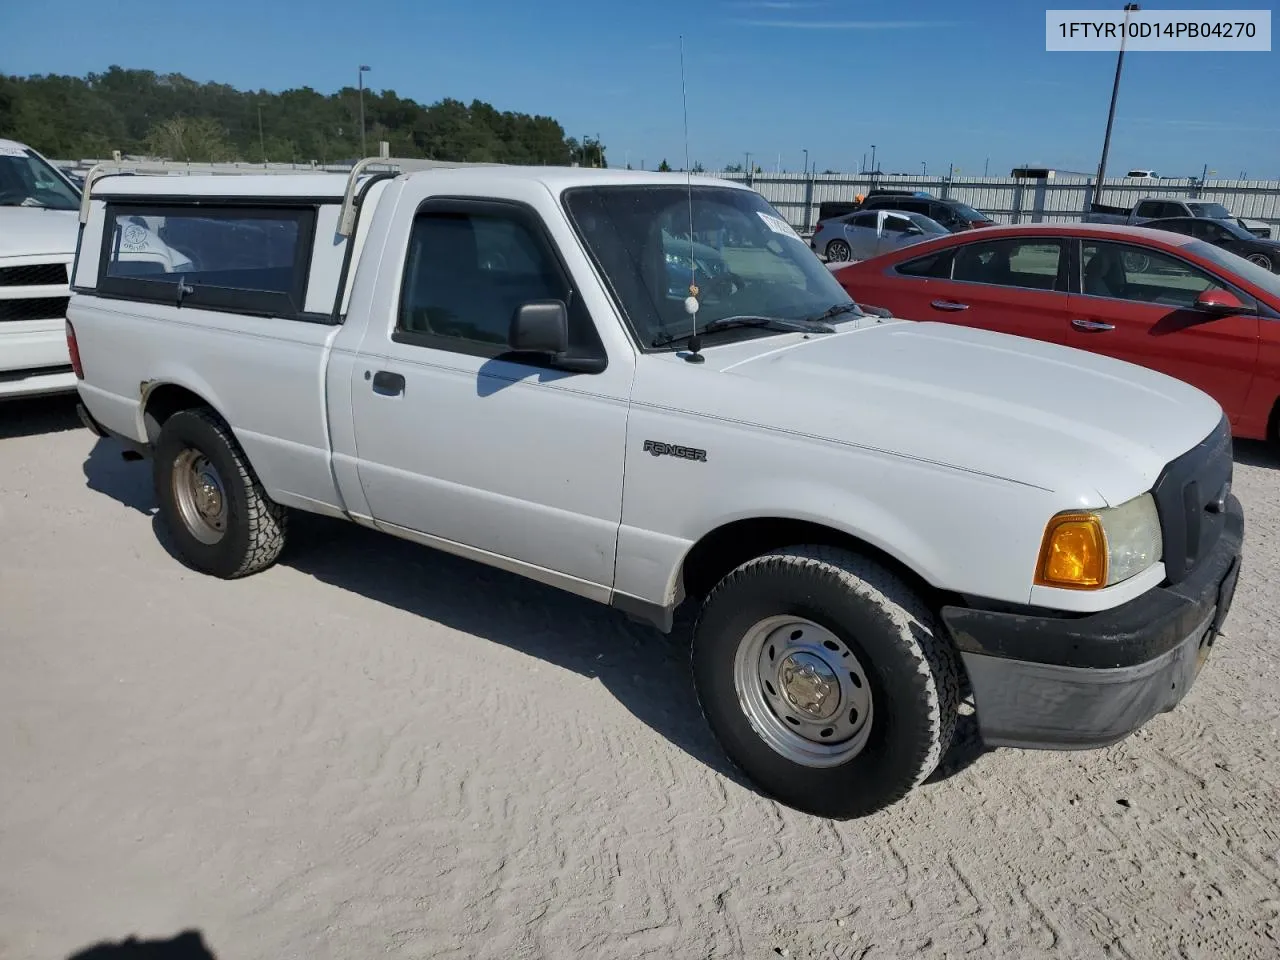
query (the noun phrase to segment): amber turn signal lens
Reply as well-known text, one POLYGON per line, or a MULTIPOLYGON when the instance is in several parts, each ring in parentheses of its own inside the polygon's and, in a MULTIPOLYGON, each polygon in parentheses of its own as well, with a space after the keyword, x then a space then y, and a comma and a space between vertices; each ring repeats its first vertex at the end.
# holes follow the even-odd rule
POLYGON ((1064 513, 1051 518, 1044 535, 1035 580, 1037 585, 1076 589, 1090 589, 1104 586, 1107 582, 1108 560, 1106 540, 1102 525, 1097 516, 1083 513, 1064 513))

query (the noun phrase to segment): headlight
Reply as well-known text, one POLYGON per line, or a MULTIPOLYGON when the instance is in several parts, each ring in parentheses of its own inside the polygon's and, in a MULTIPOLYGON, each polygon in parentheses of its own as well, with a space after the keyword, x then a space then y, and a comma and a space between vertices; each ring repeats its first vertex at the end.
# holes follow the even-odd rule
POLYGON ((1121 582, 1143 571, 1161 558, 1163 546, 1158 514, 1152 497, 1148 492, 1119 506, 1091 511, 1069 511, 1055 515, 1047 525, 1042 543, 1035 579, 1037 585, 1076 589, 1095 589, 1121 582))

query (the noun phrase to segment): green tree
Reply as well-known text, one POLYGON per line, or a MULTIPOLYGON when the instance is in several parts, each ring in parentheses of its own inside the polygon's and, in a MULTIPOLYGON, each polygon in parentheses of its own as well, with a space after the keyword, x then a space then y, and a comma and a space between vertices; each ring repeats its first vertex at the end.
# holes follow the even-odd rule
POLYGON ((666 159, 664 158, 661 162, 658 168, 658 172, 671 172, 671 168, 666 159))
MULTIPOLYGON (((328 95, 306 86, 280 92, 239 90, 226 84, 196 82, 185 76, 114 67, 82 77, 48 75, 0 76, 0 135, 23 141, 55 159, 101 158, 118 149, 126 155, 160 153, 178 159, 235 159, 262 162, 264 151, 268 160, 331 163, 354 160, 360 152, 359 92, 349 86, 328 95)), ((426 106, 388 90, 364 92, 367 149, 373 153, 379 140, 389 141, 392 156, 445 160, 560 165, 585 159, 592 165, 605 166, 605 147, 593 138, 572 146, 560 124, 551 117, 503 111, 476 99, 469 104, 449 98, 426 106)))
POLYGON ((153 124, 146 138, 149 152, 160 157, 177 160, 217 162, 230 159, 232 154, 225 130, 217 121, 207 117, 190 118, 181 115, 153 124))

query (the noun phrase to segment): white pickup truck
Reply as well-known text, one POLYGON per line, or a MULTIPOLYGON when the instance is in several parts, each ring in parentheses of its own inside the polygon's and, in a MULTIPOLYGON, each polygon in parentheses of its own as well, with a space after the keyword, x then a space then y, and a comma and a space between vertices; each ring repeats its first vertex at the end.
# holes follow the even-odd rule
POLYGON ((981 732, 989 744, 1072 749, 1113 743, 1183 698, 1218 633, 1234 596, 1244 516, 1230 489, 1232 458, 1228 425, 1214 400, 1175 379, 1093 354, 962 327, 864 315, 821 262, 756 192, 719 180, 604 170, 499 167, 369 175, 362 163, 350 175, 88 178, 67 330, 87 427, 151 458, 161 517, 187 563, 224 579, 264 570, 281 554, 292 509, 338 517, 531 577, 670 628, 682 600, 701 604, 692 638, 692 676, 706 719, 728 754, 766 792, 802 810, 845 818, 889 806, 931 773, 950 742, 961 701, 972 693, 981 732), (142 225, 183 260, 128 260, 147 240, 142 225))
POLYGON ((75 250, 80 191, 41 155, 24 144, 0 138, 0 398, 75 391, 76 382, 67 353, 64 327, 69 291, 69 269, 75 250))

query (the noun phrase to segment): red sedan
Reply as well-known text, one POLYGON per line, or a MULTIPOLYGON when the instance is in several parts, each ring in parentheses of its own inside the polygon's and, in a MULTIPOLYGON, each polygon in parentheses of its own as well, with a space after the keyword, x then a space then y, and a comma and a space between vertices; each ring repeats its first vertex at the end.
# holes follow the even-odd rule
POLYGON ((840 268, 835 275, 854 300, 884 307, 900 318, 948 322, 1059 343, 1104 354, 1164 372, 1204 390, 1223 405, 1237 437, 1275 440, 1280 419, 1280 276, 1203 241, 1170 232, 1123 226, 1080 224, 1035 224, 993 227, 950 235, 840 268))

